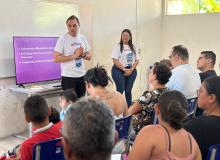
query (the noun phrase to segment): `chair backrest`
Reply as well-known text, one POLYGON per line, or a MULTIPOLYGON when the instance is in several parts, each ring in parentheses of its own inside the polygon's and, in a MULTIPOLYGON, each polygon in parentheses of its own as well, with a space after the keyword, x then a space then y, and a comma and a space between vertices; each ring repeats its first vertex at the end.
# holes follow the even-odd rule
POLYGON ((118 137, 119 141, 122 140, 122 141, 125 140, 124 143, 125 141, 125 147, 123 152, 121 153, 128 153, 129 151, 130 143, 129 145, 131 135, 132 121, 131 115, 128 115, 128 116, 121 118, 115 120, 115 127, 118 133, 118 137))
POLYGON ((188 99, 187 98, 188 104, 188 117, 189 117, 193 118, 195 115, 195 114, 197 107, 197 97, 192 98, 188 99))
POLYGON ((32 160, 65 160, 63 150, 63 146, 61 142, 61 138, 58 138, 56 139, 44 142, 39 143, 34 145, 33 152, 32 160))
POLYGON ((206 160, 220 160, 220 144, 215 144, 217 145, 213 145, 209 147, 208 154, 206 160))
POLYGON ((121 118, 115 120, 115 126, 118 133, 118 136, 119 140, 122 139, 127 139, 130 131, 131 125, 131 115, 128 115, 128 116, 121 118))

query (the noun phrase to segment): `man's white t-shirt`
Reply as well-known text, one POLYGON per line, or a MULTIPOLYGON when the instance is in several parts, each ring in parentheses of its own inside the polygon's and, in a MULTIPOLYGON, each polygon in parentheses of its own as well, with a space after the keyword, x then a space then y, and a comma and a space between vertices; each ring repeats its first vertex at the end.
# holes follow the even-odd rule
POLYGON ((189 64, 181 64, 183 65, 179 65, 172 70, 172 75, 169 81, 166 85, 169 88, 173 90, 177 90, 184 94, 187 99, 197 97, 197 90, 200 88, 201 82, 198 70, 189 64))
POLYGON ((119 61, 123 66, 124 67, 131 66, 133 65, 135 61, 139 59, 139 57, 138 53, 134 53, 130 48, 129 45, 125 45, 123 46, 123 50, 121 54, 120 48, 120 44, 119 44, 113 49, 112 54, 112 58, 114 59, 118 59, 119 61))
MULTIPOLYGON (((83 52, 86 52, 92 49, 84 35, 79 34, 75 37, 71 36, 69 33, 65 33, 67 34, 62 35, 57 41, 55 48, 55 52, 56 51, 66 56, 70 55, 74 55, 73 54, 77 48, 83 47, 83 52)), ((61 76, 68 77, 81 77, 85 75, 85 66, 83 58, 79 58, 72 61, 64 62, 61 63, 61 76)))

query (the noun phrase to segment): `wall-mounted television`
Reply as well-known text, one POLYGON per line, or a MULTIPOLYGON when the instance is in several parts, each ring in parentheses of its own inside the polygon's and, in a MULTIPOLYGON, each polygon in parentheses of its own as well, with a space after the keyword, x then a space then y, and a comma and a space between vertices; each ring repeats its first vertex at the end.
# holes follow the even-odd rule
POLYGON ((16 80, 16 84, 20 85, 21 84, 25 84, 38 82, 56 80, 61 79, 61 72, 60 63, 55 63, 53 59, 53 54, 55 45, 58 38, 59 37, 30 37, 14 36, 13 38, 14 56, 15 62, 16 80))

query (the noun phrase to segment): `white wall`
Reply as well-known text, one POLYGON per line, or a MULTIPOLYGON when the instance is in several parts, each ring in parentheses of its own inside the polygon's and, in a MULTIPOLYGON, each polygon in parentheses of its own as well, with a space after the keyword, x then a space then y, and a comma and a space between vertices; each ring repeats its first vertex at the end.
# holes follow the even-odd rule
MULTIPOLYGON (((202 50, 213 50, 217 56, 217 62, 220 62, 220 45, 218 45, 220 41, 220 34, 219 30, 220 22, 219 14, 205 14, 195 15, 173 16, 161 16, 162 8, 162 0, 138 0, 137 8, 138 9, 136 13, 136 4, 135 0, 110 0, 107 4, 105 0, 47 0, 51 1, 71 3, 73 2, 80 5, 80 10, 81 32, 86 35, 93 47, 93 59, 91 63, 87 63, 87 69, 97 64, 97 63, 105 65, 109 73, 111 69, 112 65, 111 53, 112 49, 119 41, 121 32, 124 28, 130 28, 132 31, 135 43, 137 48, 141 48, 141 62, 138 68, 138 75, 133 90, 134 100, 146 89, 146 71, 148 66, 157 61, 163 58, 167 58, 173 45, 182 44, 189 48, 190 56, 190 63, 196 65, 196 60, 202 50)), ((19 95, 12 93, 8 90, 11 86, 15 85, 15 78, 7 78, 5 79, 0 79, 0 137, 2 137, 25 130, 27 126, 24 122, 22 105, 25 98, 23 95, 19 95)), ((58 102, 56 98, 49 98, 48 100, 51 105, 56 105, 58 102)), ((216 70, 219 74, 218 66, 216 70)))
POLYGON ((158 59, 158 55, 160 55, 160 48, 161 16, 161 8, 162 4, 161 0, 138 0, 137 6, 138 10, 136 10, 136 2, 133 0, 113 0, 108 2, 101 0, 96 0, 93 5, 94 9, 93 32, 93 44, 94 58, 93 64, 96 65, 97 63, 105 65, 107 69, 109 74, 111 75, 111 69, 112 65, 111 52, 114 46, 119 42, 121 33, 123 29, 127 28, 131 29, 133 36, 133 41, 137 48, 139 48, 141 43, 144 43, 144 47, 142 44, 141 55, 141 61, 138 67, 138 76, 135 82, 133 89, 133 96, 136 100, 140 95, 146 88, 146 68, 158 59))
MULTIPOLYGON (((0 128, 0 138, 10 135, 26 131, 28 129, 28 125, 25 121, 25 119, 23 111, 23 106, 24 102, 28 95, 15 93, 10 91, 10 88, 15 86, 15 79, 13 78, 7 78, 5 79, 0 79, 0 128)), ((47 101, 49 105, 49 106, 53 106, 58 108, 58 98, 49 96, 51 97, 47 97, 47 101)))
POLYGON ((0 10, 0 18, 1 22, 0 29, 0 78, 6 77, 15 76, 15 70, 13 48, 13 36, 59 36, 64 33, 64 28, 66 28, 65 21, 66 17, 74 13, 78 15, 79 11, 77 10, 79 9, 77 5, 60 3, 42 2, 31 0, 8 0, 6 1, 1 1, 0 10), (10 12, 7 11, 10 9, 10 12))
MULTIPOLYGON (((44 0, 47 1, 62 2, 79 4, 80 10, 81 32, 86 35, 92 45, 94 54, 92 62, 87 64, 87 68, 94 66, 98 63, 105 65, 109 73, 112 65, 111 52, 113 47, 119 42, 121 31, 125 28, 131 29, 134 37, 134 41, 135 45, 137 40, 137 44, 144 43, 144 48, 142 44, 141 55, 141 64, 138 68, 138 77, 135 83, 133 91, 136 99, 145 90, 146 84, 146 66, 148 66, 158 59, 160 53, 161 11, 161 0, 138 0, 138 12, 136 12, 136 4, 134 0, 113 0, 108 2, 101 0, 44 0)), ((21 132, 27 129, 27 126, 24 120, 24 117, 22 105, 26 97, 24 95, 20 95, 10 92, 9 88, 15 85, 15 78, 8 78, 0 79, 0 98, 0 137, 4 137, 11 134, 21 132)), ((55 106, 59 103, 56 98, 47 98, 49 104, 55 106)), ((65 33, 66 28, 64 28, 65 33)))
MULTIPOLYGON (((2 49, 0 55, 0 65, 1 70, 5 71, 5 68, 14 69, 14 63, 9 63, 8 64, 7 58, 9 57, 11 62, 13 62, 12 39, 12 35, 37 36, 59 36, 64 33, 65 33, 66 29, 65 21, 67 16, 78 12, 78 8, 71 4, 67 5, 62 3, 55 3, 41 2, 33 0, 14 0, 2 1, 0 3, 2 13, 0 17, 0 21, 5 25, 0 25, 0 32, 2 36, 0 40, 2 45, 1 48, 2 49), (8 10, 11 10, 7 17, 5 15, 8 10), (20 23, 16 22, 20 20, 20 23), (6 59, 1 58, 5 57, 6 59), (19 10, 19 14, 17 13, 19 10), (4 64, 4 68, 2 67, 4 64)), ((0 74, 0 137, 1 137, 20 132, 22 132, 28 128, 24 120, 23 103, 27 96, 13 93, 9 90, 11 86, 15 86, 15 77, 7 78, 2 78, 1 73, 0 74)), ((58 106, 58 98, 56 97, 54 98, 47 98, 49 105, 58 106)))
POLYGON ((160 53, 161 47, 161 25, 162 5, 162 1, 160 0, 138 0, 138 12, 137 16, 138 20, 137 33, 137 48, 141 48, 141 54, 140 52, 141 61, 140 65, 138 67, 138 74, 139 72, 138 79, 137 77, 133 90, 135 100, 136 99, 146 90, 147 82, 147 73, 150 65, 159 60, 160 60, 161 56, 161 51, 160 53))
POLYGON ((196 61, 199 56, 201 51, 206 50, 211 50, 215 52, 217 57, 217 63, 215 68, 218 73, 218 75, 220 74, 218 65, 220 61, 220 44, 219 46, 220 38, 220 34, 219 30, 220 22, 220 13, 213 13, 211 14, 202 14, 188 15, 166 16, 163 17, 162 26, 162 33, 161 37, 162 41, 161 42, 162 46, 161 48, 161 52, 164 58, 167 58, 170 53, 171 49, 174 45, 182 44, 186 46, 188 48, 190 56, 190 63, 196 66, 196 61))

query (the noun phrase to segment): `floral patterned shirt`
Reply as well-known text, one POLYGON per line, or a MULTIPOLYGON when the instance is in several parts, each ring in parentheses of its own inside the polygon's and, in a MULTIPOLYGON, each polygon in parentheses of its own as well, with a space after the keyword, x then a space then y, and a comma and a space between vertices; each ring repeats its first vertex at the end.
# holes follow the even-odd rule
POLYGON ((136 134, 145 126, 151 124, 153 124, 155 115, 154 110, 154 105, 158 102, 158 98, 166 91, 168 91, 168 88, 162 88, 158 89, 155 89, 151 91, 145 91, 141 97, 139 98, 138 103, 139 103, 141 107, 141 111, 135 115, 132 116, 133 122, 133 127, 136 134))

